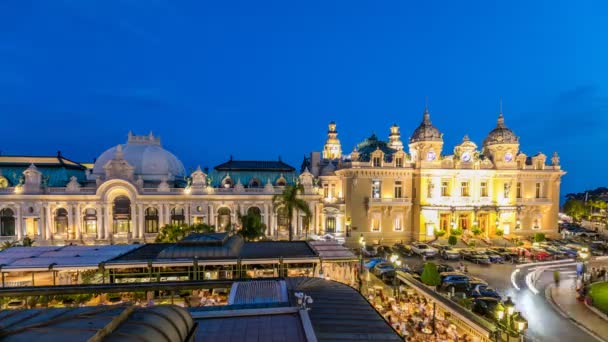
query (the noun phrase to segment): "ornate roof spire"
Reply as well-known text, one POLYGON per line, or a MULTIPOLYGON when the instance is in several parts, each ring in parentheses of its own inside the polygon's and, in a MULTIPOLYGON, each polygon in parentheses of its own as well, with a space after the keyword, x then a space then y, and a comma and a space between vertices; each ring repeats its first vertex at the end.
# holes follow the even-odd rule
POLYGON ((503 107, 502 102, 502 97, 500 97, 499 106, 499 116, 497 122, 497 127, 501 127, 501 128, 505 127, 504 123, 504 119, 502 107, 503 107))
POLYGON ((428 97, 425 96, 425 106, 423 116, 423 122, 426 124, 431 124, 430 120, 430 116, 428 104, 428 97))

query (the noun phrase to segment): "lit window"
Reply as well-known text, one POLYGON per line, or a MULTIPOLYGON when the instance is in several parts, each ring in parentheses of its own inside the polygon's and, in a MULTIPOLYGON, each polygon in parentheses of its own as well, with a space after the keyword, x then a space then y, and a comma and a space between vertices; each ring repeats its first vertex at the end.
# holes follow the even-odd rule
POLYGON ((323 194, 324 198, 329 198, 329 188, 328 184, 323 184, 323 194))
POLYGON ((380 167, 381 165, 381 158, 379 157, 373 157, 372 161, 373 167, 380 167))
POLYGON ((326 220, 326 233, 335 233, 336 229, 336 218, 334 217, 327 217, 326 220))
POLYGON ((371 219, 371 223, 370 230, 373 232, 380 232, 380 214, 378 213, 374 213, 371 219))
POLYGON ((469 182, 461 182, 461 196, 464 197, 469 197, 469 182))
POLYGON ((331 198, 335 198, 336 196, 336 190, 335 192, 336 185, 334 184, 330 184, 330 193, 329 193, 331 197, 331 198))
POLYGON ((521 182, 518 182, 516 186, 516 194, 517 198, 522 198, 522 186, 521 182))
POLYGON ((380 198, 381 194, 381 182, 378 180, 373 180, 372 183, 372 198, 380 198))
POLYGON ((402 198, 402 182, 400 181, 395 181, 394 198, 402 198))
POLYGON ((536 183, 535 197, 538 199, 539 198, 541 198, 541 183, 536 183))
POLYGON ((441 184, 441 196, 447 197, 445 196, 450 196, 449 189, 449 182, 447 181, 442 181, 441 184))
POLYGON ((396 158, 395 163, 396 163, 396 167, 403 167, 403 158, 399 157, 400 158, 396 158))
POLYGON ((488 190, 487 181, 486 183, 485 181, 480 183, 480 196, 483 197, 488 197, 488 190))
POLYGON ((401 216, 397 216, 395 219, 394 226, 394 230, 397 231, 402 231, 403 227, 402 226, 402 218, 401 216))

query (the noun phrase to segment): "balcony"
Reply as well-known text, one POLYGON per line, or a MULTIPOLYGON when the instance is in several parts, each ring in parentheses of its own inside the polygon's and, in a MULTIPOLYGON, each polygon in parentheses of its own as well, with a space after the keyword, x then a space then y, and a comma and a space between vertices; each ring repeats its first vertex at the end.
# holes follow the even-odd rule
POLYGON ((370 198, 369 200, 369 204, 372 205, 411 205, 411 199, 407 198, 370 198))
POLYGON ((516 204, 519 205, 548 205, 553 204, 552 200, 549 198, 520 198, 516 199, 516 204))

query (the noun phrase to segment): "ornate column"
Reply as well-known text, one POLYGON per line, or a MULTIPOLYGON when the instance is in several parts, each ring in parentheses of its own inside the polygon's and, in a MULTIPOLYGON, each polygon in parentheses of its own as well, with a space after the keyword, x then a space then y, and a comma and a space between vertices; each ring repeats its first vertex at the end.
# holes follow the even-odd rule
POLYGON ((52 219, 51 213, 51 209, 50 204, 46 204, 48 205, 44 207, 45 215, 45 224, 46 238, 47 240, 51 240, 52 236, 52 223, 51 219, 52 219))
POLYGON ((97 239, 99 240, 103 239, 103 226, 102 213, 103 215, 102 207, 100 204, 96 204, 95 208, 96 212, 96 229, 97 239))
POLYGON ((215 214, 213 204, 209 204, 208 207, 209 212, 208 217, 208 224, 214 226, 215 226, 215 214))
POLYGON ((103 238, 105 239, 109 239, 113 234, 113 229, 112 224, 113 226, 112 211, 112 204, 107 202, 104 206, 104 234, 103 238))
POLYGON ((38 230, 40 235, 40 239, 43 241, 47 241, 46 226, 46 212, 44 207, 41 207, 40 212, 40 214, 38 222, 38 230))
POLYGON ((131 215, 130 226, 131 224, 130 234, 130 238, 136 238, 138 233, 137 233, 139 228, 138 227, 137 222, 138 222, 137 218, 138 218, 136 207, 138 205, 134 204, 131 204, 130 209, 131 215))
POLYGON ((164 207, 162 203, 161 203, 156 206, 158 211, 159 217, 159 228, 163 226, 164 224, 164 207))
POLYGON ((144 232, 144 204, 138 204, 138 225, 139 229, 138 234, 138 238, 143 238, 144 232))
POLYGON ((23 222, 22 215, 21 206, 22 205, 18 204, 16 209, 17 213, 16 223, 17 237, 18 241, 22 240, 23 236, 23 222))
POLYGON ((270 219, 269 206, 266 202, 264 205, 264 224, 267 226, 265 234, 267 235, 271 235, 270 231, 270 219))
POLYGON ((80 204, 76 204, 75 209, 76 210, 75 214, 76 226, 75 239, 76 239, 80 240, 82 236, 82 226, 81 211, 82 209, 80 204))

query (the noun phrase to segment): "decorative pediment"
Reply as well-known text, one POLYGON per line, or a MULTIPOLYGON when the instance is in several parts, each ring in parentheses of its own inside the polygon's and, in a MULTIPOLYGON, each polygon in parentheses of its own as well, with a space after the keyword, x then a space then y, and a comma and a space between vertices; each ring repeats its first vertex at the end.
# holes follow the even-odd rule
POLYGON ((132 181, 134 180, 134 172, 135 168, 126 161, 124 157, 122 149, 122 145, 118 145, 116 149, 115 156, 112 160, 108 161, 104 166, 105 176, 106 180, 113 179, 122 179, 132 181))
POLYGON ((196 170, 191 174, 192 184, 191 182, 192 187, 204 187, 207 183, 207 176, 201 169, 199 165, 196 170))
POLYGON ((38 170, 33 163, 23 172, 24 180, 22 191, 25 193, 34 193, 41 192, 42 188, 42 173, 38 171, 38 170))
POLYGON ((168 183, 168 178, 170 177, 164 176, 161 179, 161 181, 158 186, 157 191, 160 192, 170 192, 170 187, 168 183))
POLYGON ((66 186, 66 192, 72 193, 76 193, 80 191, 80 188, 81 186, 77 179, 77 177, 71 175, 69 183, 66 186))

